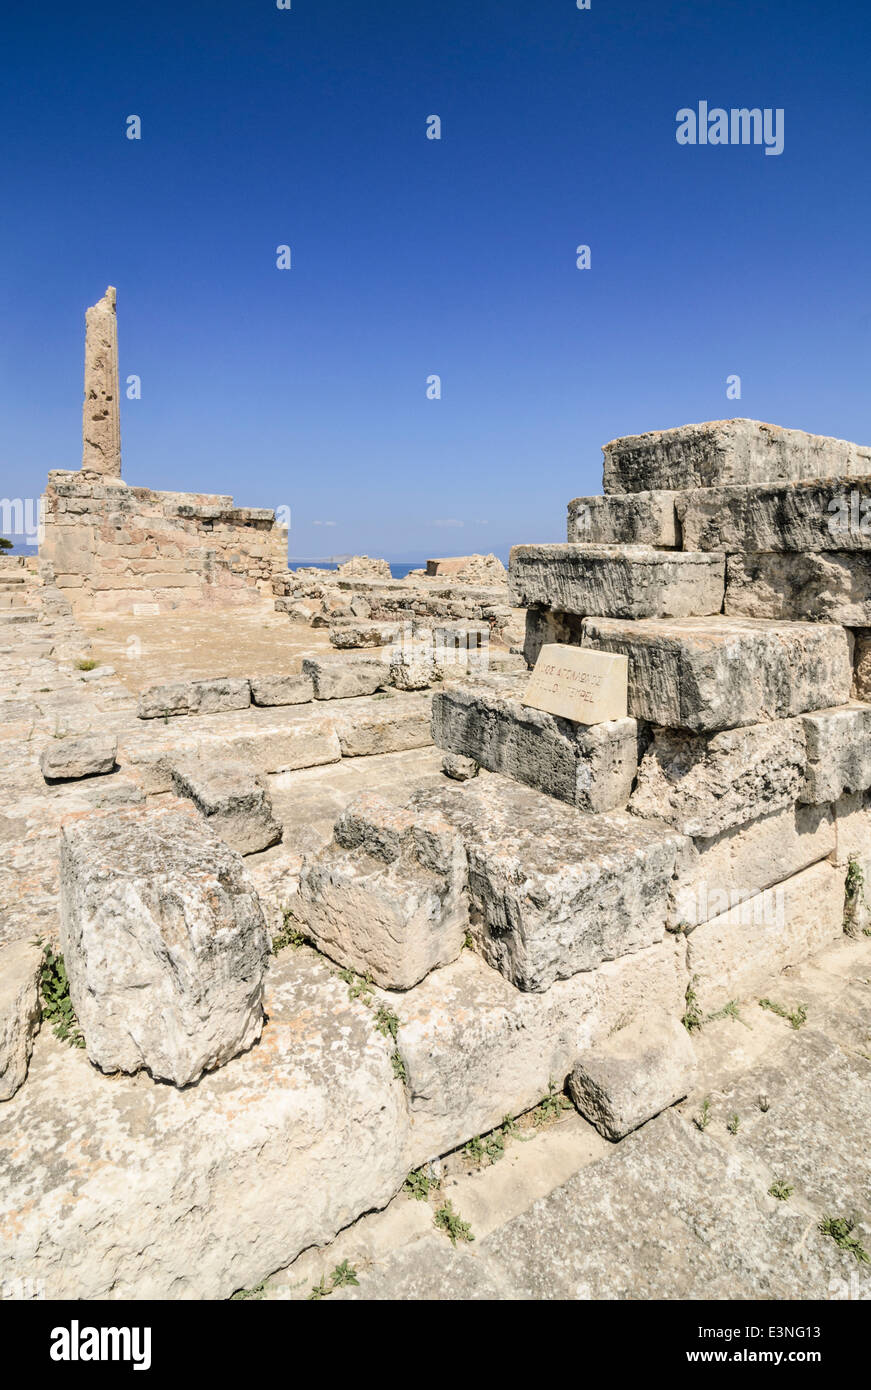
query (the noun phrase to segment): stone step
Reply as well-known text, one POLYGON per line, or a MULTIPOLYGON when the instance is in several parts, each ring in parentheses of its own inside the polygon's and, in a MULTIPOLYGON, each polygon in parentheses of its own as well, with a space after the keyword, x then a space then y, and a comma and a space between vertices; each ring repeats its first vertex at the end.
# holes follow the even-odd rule
POLYGON ((846 441, 740 418, 694 424, 617 439, 604 446, 604 491, 610 495, 655 490, 682 490, 731 484, 750 484, 836 477, 840 475, 871 476, 871 448, 846 441))
POLYGON ((662 727, 711 732, 795 715, 849 702, 852 670, 847 633, 840 627, 823 623, 777 622, 755 619, 718 617, 634 622, 604 618, 587 618, 583 624, 582 645, 625 654, 629 657, 629 714, 662 727))
POLYGON ((660 941, 665 931, 670 883, 678 854, 685 846, 684 837, 659 822, 616 811, 591 816, 505 778, 493 776, 416 793, 409 804, 420 812, 434 812, 456 828, 464 840, 469 862, 469 885, 477 945, 487 961, 521 990, 538 992, 559 981, 660 941))
POLYGON ((871 551, 871 479, 860 476, 846 476, 774 484, 702 488, 677 496, 676 506, 686 550, 738 552, 871 551))
POLYGON ((510 559, 510 585, 514 603, 521 607, 540 606, 575 615, 639 618, 706 616, 721 612, 724 589, 724 558, 719 555, 658 550, 645 546, 587 546, 574 543, 514 546, 510 559))
POLYGON ((14 608, 14 609, 0 611, 0 624, 7 624, 5 625, 28 623, 36 623, 39 616, 37 612, 31 610, 14 608))
POLYGON ((647 491, 621 495, 578 497, 568 503, 567 542, 591 545, 638 544, 661 548, 681 548, 680 533, 677 523, 675 505, 678 494, 673 491, 647 491))
POLYGON ((625 806, 630 794, 638 760, 638 732, 635 718, 618 719, 587 726, 522 705, 521 699, 529 682, 528 673, 518 676, 490 676, 479 684, 460 683, 433 695, 433 739, 437 746, 471 759, 488 770, 508 777, 588 812, 600 812, 625 806))
POLYGON ((804 620, 842 624, 847 627, 871 627, 871 555, 863 552, 769 552, 727 556, 725 607, 726 614, 773 619, 804 620))

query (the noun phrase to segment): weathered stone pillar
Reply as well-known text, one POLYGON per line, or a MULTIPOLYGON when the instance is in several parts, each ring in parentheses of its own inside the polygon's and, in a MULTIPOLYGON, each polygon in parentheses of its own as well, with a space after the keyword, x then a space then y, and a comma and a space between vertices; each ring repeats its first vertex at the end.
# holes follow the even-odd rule
POLYGON ((101 300, 86 310, 86 330, 83 423, 83 449, 82 470, 118 479, 121 475, 120 411, 118 375, 116 289, 110 286, 101 300))

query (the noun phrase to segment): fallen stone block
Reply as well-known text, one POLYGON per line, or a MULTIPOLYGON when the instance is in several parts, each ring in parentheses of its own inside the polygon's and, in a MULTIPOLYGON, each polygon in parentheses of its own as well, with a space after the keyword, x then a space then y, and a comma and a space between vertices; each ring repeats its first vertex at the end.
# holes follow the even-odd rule
POLYGON ((391 1066, 393 1043, 376 1032, 371 1009, 349 999, 347 986, 306 948, 282 952, 271 964, 266 980, 267 1023, 262 1044, 184 1091, 121 1076, 107 1081, 78 1050, 61 1047, 49 1036, 38 1039, 27 1083, 8 1105, 0 1132, 0 1187, 16 1221, 0 1224, 0 1267, 27 1271, 51 1299, 225 1299, 291 1263, 304 1248, 326 1245, 361 1213, 387 1205, 407 1175, 409 1122, 404 1091, 391 1066), (21 1161, 21 1135, 27 1135, 26 1162, 21 1161))
POLYGON ((844 930, 849 936, 860 937, 871 928, 871 797, 867 792, 842 796, 833 807, 836 841, 832 860, 845 874, 844 930))
POLYGON ((615 1030, 655 1009, 682 1017, 687 983, 684 940, 670 936, 655 945, 558 982, 542 993, 521 993, 471 951, 463 951, 455 962, 432 973, 406 994, 381 996, 400 1016, 397 1044, 406 1069, 411 1127, 409 1169, 452 1150, 476 1134, 483 1134, 501 1124, 506 1115, 516 1116, 534 1107, 554 1086, 560 1088, 579 1054, 615 1030))
POLYGON ((433 740, 437 746, 474 760, 480 765, 589 812, 599 812, 627 805, 638 761, 638 735, 636 719, 626 717, 592 725, 579 724, 523 705, 520 698, 528 682, 528 677, 492 676, 487 684, 452 686, 433 695, 433 740))
POLYGON ((478 775, 481 767, 474 759, 453 753, 446 753, 442 761, 442 769, 445 775, 456 781, 465 782, 478 775))
POLYGON ((673 491, 646 491, 620 495, 581 497, 568 502, 567 541, 589 545, 622 545, 631 544, 667 548, 680 548, 680 537, 676 522, 675 502, 679 494, 673 491))
POLYGON ((731 484, 756 484, 846 476, 865 476, 871 474, 871 449, 848 442, 742 418, 693 424, 616 439, 604 446, 604 492, 618 494, 661 489, 682 490, 731 484))
POLYGON ((84 1036, 89 1059, 104 1072, 149 1070, 153 1078, 184 1086, 250 1047, 260 1036, 263 1023, 263 979, 269 944, 260 905, 240 859, 193 811, 173 806, 88 815, 62 826, 61 867, 61 943, 70 984, 70 996, 84 1036))
POLYGON ((250 683, 252 702, 258 706, 269 707, 293 705, 310 702, 314 697, 313 684, 309 677, 302 675, 271 675, 252 679, 250 683))
POLYGON ((618 811, 589 816, 501 777, 491 775, 457 787, 447 786, 415 793, 410 804, 415 811, 433 811, 456 827, 464 841, 469 862, 469 887, 473 912, 472 933, 485 960, 522 991, 542 991, 555 982, 661 940, 665 931, 669 887, 682 838, 659 822, 646 822, 618 811))
POLYGON ((399 645, 390 652, 390 675, 392 683, 399 689, 406 691, 414 691, 427 688, 441 677, 436 666, 434 649, 430 644, 417 643, 399 645))
POLYGON ((634 619, 718 614, 722 608, 724 588, 724 557, 710 554, 658 550, 642 546, 591 546, 571 544, 513 546, 510 559, 510 585, 513 602, 519 606, 538 605, 581 616, 596 615, 634 619))
POLYGON ((654 1013, 616 1031, 578 1059, 569 1077, 569 1092, 578 1110, 607 1139, 617 1141, 687 1095, 695 1082, 696 1060, 692 1042, 684 1025, 671 1015, 654 1013))
POLYGON ((330 627, 330 641, 333 646, 340 649, 377 648, 387 646, 397 641, 403 630, 403 624, 396 622, 357 622, 336 623, 330 627))
POLYGON ((46 746, 40 756, 40 768, 46 781, 68 781, 95 776, 107 775, 114 771, 117 753, 117 739, 111 734, 94 734, 56 740, 46 746))
POLYGON ((730 908, 726 913, 696 927, 687 939, 687 962, 697 1005, 704 1016, 731 1001, 749 998, 776 986, 780 972, 805 960, 842 936, 844 928, 844 870, 824 861, 807 868, 786 881, 730 908))
POLYGON ((678 495, 676 504, 686 550, 709 550, 744 553, 753 552, 854 551, 871 550, 871 516, 865 515, 871 507, 871 481, 866 477, 837 477, 753 486, 737 486, 705 488, 678 495))
POLYGON ((871 626, 871 554, 837 552, 795 553, 731 555, 727 558, 725 607, 726 614, 762 618, 837 623, 850 627, 871 626))
POLYGON ((140 694, 137 713, 140 719, 153 719, 196 714, 204 714, 240 710, 251 705, 250 683, 244 679, 216 678, 207 680, 191 681, 180 681, 152 687, 140 694))
POLYGON ((342 965, 353 969, 386 989, 407 990, 434 969, 455 959, 463 947, 468 924, 468 904, 466 896, 466 856, 461 838, 446 821, 433 814, 417 814, 391 806, 375 794, 366 793, 356 798, 336 822, 334 842, 315 856, 306 859, 300 876, 299 895, 289 905, 294 918, 319 949, 342 965))
POLYGON ((282 827, 274 818, 271 798, 265 785, 245 763, 223 761, 217 764, 195 756, 189 756, 171 763, 173 790, 177 796, 190 799, 212 829, 232 849, 243 855, 260 852, 281 840, 282 827))
POLYGON ((386 662, 369 657, 346 658, 325 656, 314 658, 305 658, 302 663, 303 674, 312 680, 315 699, 321 700, 356 697, 372 694, 390 684, 390 667, 386 662))
POLYGON ((361 710, 350 713, 343 712, 336 717, 334 725, 343 757, 367 756, 426 747, 432 744, 431 721, 431 699, 429 695, 397 695, 375 698, 379 700, 378 709, 361 710))
POLYGON ((658 728, 640 763, 636 787, 630 801, 630 810, 643 817, 657 817, 685 835, 708 838, 795 804, 804 783, 807 760, 804 733, 800 720, 792 719, 747 726, 710 735, 698 735, 658 728))
POLYGON ((837 801, 843 794, 861 792, 871 787, 871 706, 856 702, 802 716, 807 750, 807 769, 805 783, 800 794, 801 801, 813 804, 837 801))
POLYGON ((41 946, 29 940, 18 940, 0 948, 0 1101, 8 1101, 24 1083, 35 1037, 40 1025, 41 1010, 39 996, 39 984, 43 955, 41 946))
POLYGON ((849 643, 845 631, 839 626, 815 623, 780 623, 750 619, 725 618, 635 622, 588 618, 583 627, 583 645, 626 654, 629 659, 629 713, 666 728, 711 731, 788 717, 848 700, 852 677, 849 643))
POLYGON ((790 805, 709 837, 689 841, 679 856, 673 881, 669 920, 669 927, 687 930, 724 912, 737 903, 753 896, 832 854, 836 847, 835 817, 831 806, 790 805))

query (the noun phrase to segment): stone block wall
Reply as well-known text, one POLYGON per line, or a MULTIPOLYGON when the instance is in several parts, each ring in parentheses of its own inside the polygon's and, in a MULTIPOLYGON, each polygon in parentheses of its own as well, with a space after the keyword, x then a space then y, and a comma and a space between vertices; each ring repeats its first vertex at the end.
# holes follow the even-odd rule
POLYGON ((147 611, 251 607, 272 608, 274 580, 287 568, 287 532, 269 509, 236 508, 230 496, 160 492, 73 472, 51 471, 43 501, 44 536, 39 553, 75 611, 134 613, 147 604, 147 611))

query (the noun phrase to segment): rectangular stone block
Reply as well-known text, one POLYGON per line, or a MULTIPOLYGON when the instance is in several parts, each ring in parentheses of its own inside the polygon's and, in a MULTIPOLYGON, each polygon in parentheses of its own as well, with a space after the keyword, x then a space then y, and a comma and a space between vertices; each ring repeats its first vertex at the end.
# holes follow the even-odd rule
POLYGON ((845 873, 844 930, 848 934, 857 938, 871 928, 871 797, 867 792, 844 795, 833 806, 836 838, 836 846, 832 859, 845 873))
POLYGON ((332 646, 341 649, 377 648, 389 645, 398 640, 403 630, 403 624, 396 622, 344 622, 330 625, 329 635, 332 646))
POLYGON ((716 487, 700 489, 677 495, 676 508, 682 531, 682 544, 688 550, 738 552, 871 551, 871 480, 858 477, 839 477, 762 485, 716 487))
POLYGON ((847 627, 871 626, 871 555, 840 552, 730 554, 727 560, 725 606, 726 614, 776 619, 840 623, 847 627))
POLYGON ((216 763, 201 757, 189 756, 173 762, 171 770, 173 789, 178 796, 190 799, 209 824, 211 829, 232 849, 243 855, 260 852, 281 840, 281 827, 274 818, 271 799, 265 784, 251 772, 248 764, 222 760, 216 763))
POLYGON ((397 694, 378 699, 378 707, 339 714, 334 721, 342 755, 346 757, 367 756, 430 746, 432 742, 431 721, 431 700, 429 695, 397 694))
POLYGON ((608 545, 635 544, 665 548, 680 548, 680 536, 676 520, 675 504, 678 494, 673 491, 647 491, 621 495, 580 497, 568 502, 567 542, 589 545, 608 545))
POLYGON ((636 788, 630 800, 630 810, 643 817, 656 816, 687 836, 708 838, 795 804, 804 783, 807 759, 802 721, 793 719, 746 726, 709 735, 692 734, 669 729, 656 729, 639 766, 636 788))
POLYGON ((390 669, 388 664, 373 657, 336 657, 305 658, 302 663, 302 672, 312 680, 315 698, 319 700, 357 697, 372 694, 390 684, 390 669))
POLYGON ((411 1125, 409 1169, 456 1148, 473 1134, 483 1134, 499 1125, 506 1114, 517 1116, 537 1104, 553 1085, 560 1087, 581 1051, 655 1008, 679 1018, 685 1009, 686 976, 684 939, 669 936, 657 944, 555 984, 540 994, 521 993, 470 951, 464 951, 454 963, 434 972, 407 994, 382 996, 401 1016, 397 1044, 405 1065, 411 1125))
POLYGON ((252 700, 255 705, 265 707, 274 707, 307 703, 314 698, 312 681, 309 677, 302 675, 270 675, 252 678, 250 682, 252 700))
POLYGON ((473 760, 480 765, 586 811, 598 812, 626 806, 637 768, 638 736, 636 720, 627 718, 586 727, 524 706, 520 699, 526 678, 490 677, 486 684, 458 685, 434 693, 432 709, 433 742, 438 746, 473 760))
POLYGON ((511 550, 509 580, 513 602, 519 606, 537 605, 583 616, 594 615, 630 618, 682 617, 720 613, 724 589, 724 557, 711 554, 660 551, 644 546, 590 546, 571 544, 514 546, 511 550))
POLYGON ((688 425, 616 439, 604 446, 604 492, 618 494, 650 490, 682 490, 731 484, 755 484, 844 475, 863 476, 871 475, 871 448, 840 440, 741 418, 688 425))
POLYGON ((459 829, 467 848, 474 935, 485 960, 522 990, 538 992, 561 980, 663 939, 670 881, 682 839, 659 821, 647 822, 619 811, 589 816, 503 778, 490 777, 414 795, 411 804, 416 810, 434 811, 459 829))
POLYGON ((624 719, 627 715, 628 658, 622 654, 605 653, 589 648, 559 644, 547 644, 542 648, 522 698, 523 704, 564 719, 586 725, 594 725, 607 721, 624 719))
POLYGON ((152 687, 140 694, 137 711, 139 719, 152 719, 195 714, 206 714, 238 710, 248 708, 251 702, 250 684, 246 679, 230 678, 213 678, 208 680, 180 681, 152 687))
POLYGON ((833 853, 836 845, 835 817, 831 806, 795 805, 757 818, 710 837, 696 839, 684 849, 679 857, 672 887, 668 926, 686 930, 725 912, 733 905, 752 897, 833 853))
POLYGON ((315 855, 307 856, 300 875, 299 895, 288 902, 294 919, 316 946, 333 960, 371 978, 384 989, 407 990, 431 971, 456 959, 462 949, 468 925, 467 864, 462 839, 446 820, 434 813, 417 813, 390 805, 374 793, 365 793, 354 800, 336 822, 333 842, 315 855))
POLYGON ((797 1003, 788 981, 778 984, 782 970, 795 966, 842 936, 844 913, 844 871, 823 860, 696 928, 688 938, 688 969, 702 1014, 707 1015, 730 1001, 756 997, 769 991, 788 1006, 797 1003))
POLYGON ((114 770, 117 751, 117 739, 113 734, 97 734, 54 740, 46 745, 40 757, 40 769, 46 781, 65 781, 109 774, 114 770))
POLYGON ((550 643, 581 645, 584 619, 576 615, 562 613, 548 608, 531 607, 526 610, 523 655, 529 669, 534 667, 543 645, 550 643))
POLYGON ((787 717, 848 700, 852 678, 849 644, 843 628, 834 625, 725 618, 635 622, 590 618, 583 625, 583 645, 626 654, 629 658, 629 714, 668 728, 710 731, 787 717))
POLYGON ((800 796, 801 801, 814 804, 835 801, 846 793, 859 793, 871 787, 871 706, 856 702, 802 716, 807 748, 807 769, 805 783, 800 796))

